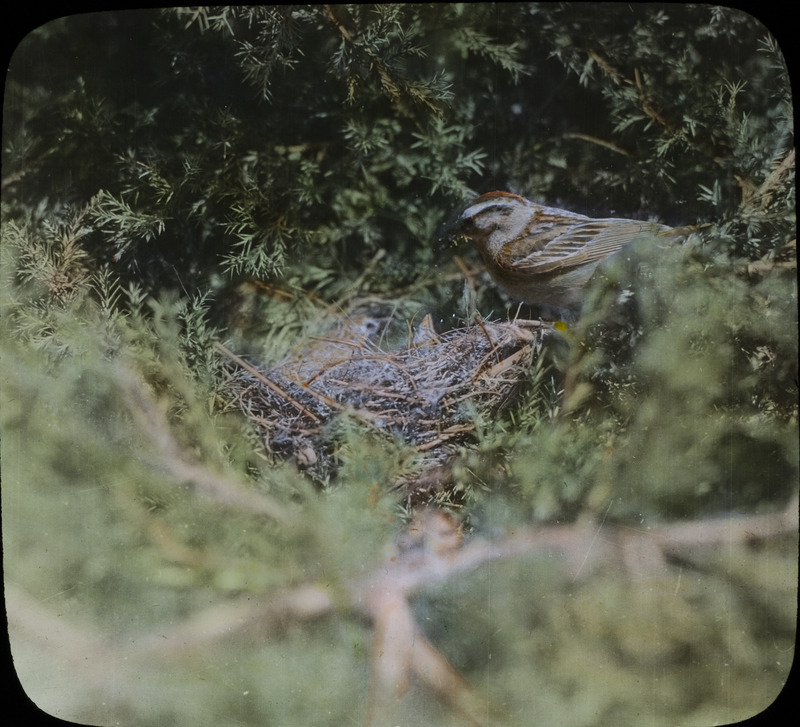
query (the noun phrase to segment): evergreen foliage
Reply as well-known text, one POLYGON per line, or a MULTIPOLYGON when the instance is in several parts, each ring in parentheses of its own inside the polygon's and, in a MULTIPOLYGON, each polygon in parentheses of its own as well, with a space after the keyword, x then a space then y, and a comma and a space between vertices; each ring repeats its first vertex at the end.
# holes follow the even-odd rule
MULTIPOLYGON (((386 305, 406 320, 431 310, 440 329, 516 311, 476 273, 476 255, 447 242, 447 223, 472 194, 501 188, 593 216, 653 217, 694 230, 686 244, 668 251, 643 243, 615 261, 590 292, 586 313, 535 365, 524 393, 504 415, 483 421, 453 463, 454 494, 436 500, 458 510, 469 534, 492 537, 532 523, 597 521, 638 527, 723 513, 775 513, 797 492, 797 294, 791 258, 796 232, 792 100, 786 66, 776 40, 756 18, 722 6, 681 4, 457 3, 185 7, 66 16, 26 36, 11 60, 4 99, 0 325, 4 567, 10 595, 30 620, 12 624, 12 643, 21 680, 44 709, 90 724, 347 724, 367 714, 370 630, 348 603, 347 586, 376 568, 408 513, 392 483, 413 453, 343 417, 334 421, 337 467, 320 483, 271 455, 225 393, 225 374, 215 341, 269 365, 358 303, 386 305), (228 618, 252 599, 273 603, 309 583, 326 588, 336 614, 310 621, 313 603, 261 620, 257 637, 171 651, 164 660, 98 670, 69 652, 87 643, 110 662, 125 648, 181 624, 206 637, 192 618, 215 606, 228 618), (52 633, 55 612, 66 624, 48 645, 30 634, 52 633)), ((795 625, 796 540, 786 539, 706 557, 697 569, 658 572, 634 583, 610 563, 600 576, 576 586, 551 562, 510 560, 427 589, 414 606, 427 636, 475 686, 491 725, 515 725, 533 716, 561 725, 641 724, 643 668, 661 680, 649 722, 667 725, 735 721, 767 706, 787 675, 795 625)), ((399 719, 405 724, 462 724, 461 717, 415 686, 399 719)))

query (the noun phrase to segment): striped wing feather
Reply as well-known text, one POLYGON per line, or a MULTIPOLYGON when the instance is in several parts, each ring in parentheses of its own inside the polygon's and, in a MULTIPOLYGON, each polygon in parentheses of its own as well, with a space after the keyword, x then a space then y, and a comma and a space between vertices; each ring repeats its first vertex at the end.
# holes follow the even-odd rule
POLYGON ((615 253, 633 240, 646 234, 656 232, 665 227, 651 222, 617 219, 591 220, 570 225, 562 232, 556 235, 540 250, 531 253, 523 258, 514 259, 513 255, 501 256, 509 272, 527 275, 548 273, 580 266, 595 263, 615 253))

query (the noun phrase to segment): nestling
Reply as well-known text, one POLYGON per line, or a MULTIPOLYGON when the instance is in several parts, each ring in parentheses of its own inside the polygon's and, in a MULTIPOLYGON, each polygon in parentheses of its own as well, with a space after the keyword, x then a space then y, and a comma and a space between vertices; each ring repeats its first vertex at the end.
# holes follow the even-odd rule
POLYGON ((683 233, 659 223, 617 218, 595 219, 565 210, 543 206, 516 194, 502 191, 495 191, 481 195, 469 203, 456 222, 454 233, 466 235, 474 242, 492 279, 513 298, 536 306, 574 313, 579 311, 585 287, 599 265, 632 241, 654 235, 675 237, 683 233))

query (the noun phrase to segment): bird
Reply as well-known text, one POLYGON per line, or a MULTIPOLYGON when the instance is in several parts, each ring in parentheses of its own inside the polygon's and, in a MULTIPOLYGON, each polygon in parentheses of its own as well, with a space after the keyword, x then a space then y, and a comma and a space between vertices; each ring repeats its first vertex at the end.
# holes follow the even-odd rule
POLYGON ((657 222, 618 218, 592 218, 581 214, 536 203, 520 195, 505 191, 494 191, 480 195, 468 203, 455 222, 452 234, 469 237, 475 245, 491 278, 514 299, 573 319, 580 311, 585 287, 601 264, 634 240, 655 236, 678 236, 680 231, 657 222))

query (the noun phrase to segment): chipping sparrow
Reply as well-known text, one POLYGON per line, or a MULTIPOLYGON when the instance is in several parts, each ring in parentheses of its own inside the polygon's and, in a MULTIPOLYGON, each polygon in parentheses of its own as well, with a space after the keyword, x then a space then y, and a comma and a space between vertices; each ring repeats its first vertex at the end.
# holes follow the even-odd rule
POLYGON ((543 206, 516 194, 502 191, 495 191, 481 195, 469 203, 456 222, 454 233, 466 235, 474 242, 491 277, 515 299, 545 308, 553 308, 574 313, 579 310, 584 288, 599 265, 630 242, 652 235, 680 235, 678 231, 659 223, 624 219, 595 219, 565 210, 543 206))

